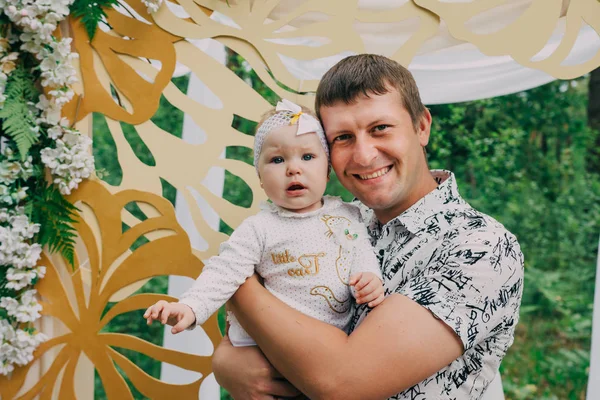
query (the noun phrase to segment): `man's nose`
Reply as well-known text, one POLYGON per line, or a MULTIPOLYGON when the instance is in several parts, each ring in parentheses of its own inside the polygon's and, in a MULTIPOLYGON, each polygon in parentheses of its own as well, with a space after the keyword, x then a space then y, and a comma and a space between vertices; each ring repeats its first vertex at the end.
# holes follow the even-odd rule
POLYGON ((370 166, 377 156, 378 152, 376 147, 371 138, 367 136, 367 137, 358 138, 355 142, 352 154, 352 159, 355 164, 362 166, 370 166))

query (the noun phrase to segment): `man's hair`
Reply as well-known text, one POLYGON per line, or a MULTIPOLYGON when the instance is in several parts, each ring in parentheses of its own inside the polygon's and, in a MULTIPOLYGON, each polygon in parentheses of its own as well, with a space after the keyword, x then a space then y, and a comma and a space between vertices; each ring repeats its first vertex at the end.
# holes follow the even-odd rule
POLYGON ((396 89, 400 96, 402 104, 408 112, 415 127, 417 126, 425 108, 421 100, 416 83, 411 73, 397 62, 383 56, 371 54, 361 54, 344 58, 325 73, 318 86, 316 94, 315 109, 320 120, 320 110, 322 106, 331 106, 340 101, 350 105, 361 95, 369 96, 373 94, 382 95, 389 92, 391 87, 396 89))

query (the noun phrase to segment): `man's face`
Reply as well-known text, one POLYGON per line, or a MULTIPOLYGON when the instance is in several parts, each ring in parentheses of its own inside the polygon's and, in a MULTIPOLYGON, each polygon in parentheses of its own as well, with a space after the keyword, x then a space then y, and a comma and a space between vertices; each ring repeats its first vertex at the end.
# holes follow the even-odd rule
POLYGON ((423 147, 428 143, 431 123, 431 116, 426 109, 415 130, 409 114, 401 102, 400 96, 396 89, 390 88, 388 93, 381 95, 360 96, 351 105, 340 102, 328 107, 321 107, 320 113, 330 147, 331 163, 341 183, 363 203, 373 209, 381 222, 385 223, 399 215, 435 187, 435 183, 431 177, 423 152, 423 147))

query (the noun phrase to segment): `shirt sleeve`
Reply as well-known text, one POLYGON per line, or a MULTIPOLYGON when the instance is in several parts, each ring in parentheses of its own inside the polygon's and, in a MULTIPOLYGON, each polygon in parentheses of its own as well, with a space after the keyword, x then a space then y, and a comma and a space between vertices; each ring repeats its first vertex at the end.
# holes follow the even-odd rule
POLYGON ((211 257, 204 266, 201 273, 191 288, 182 295, 179 302, 187 305, 192 308, 196 317, 196 325, 201 325, 226 302, 227 302, 242 283, 255 272, 255 267, 260 261, 264 245, 263 238, 260 232, 256 217, 250 217, 243 222, 233 233, 227 241, 222 243, 219 250, 219 255, 211 257))
POLYGON ((395 292, 404 295, 431 311, 435 317, 441 320, 454 330, 461 340, 465 351, 480 343, 493 332, 513 329, 517 322, 523 287, 523 256, 516 238, 507 231, 473 231, 460 234, 451 241, 443 244, 427 259, 425 268, 419 269, 419 273, 411 276, 407 283, 396 288, 395 292))

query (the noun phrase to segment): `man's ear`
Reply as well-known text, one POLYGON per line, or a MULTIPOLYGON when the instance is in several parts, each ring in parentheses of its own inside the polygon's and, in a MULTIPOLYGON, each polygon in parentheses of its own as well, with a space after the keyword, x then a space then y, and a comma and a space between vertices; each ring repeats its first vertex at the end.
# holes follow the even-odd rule
POLYGON ((424 147, 428 144, 429 140, 432 121, 432 117, 429 109, 425 107, 424 111, 419 119, 417 127, 417 133, 419 137, 420 146, 424 147))

